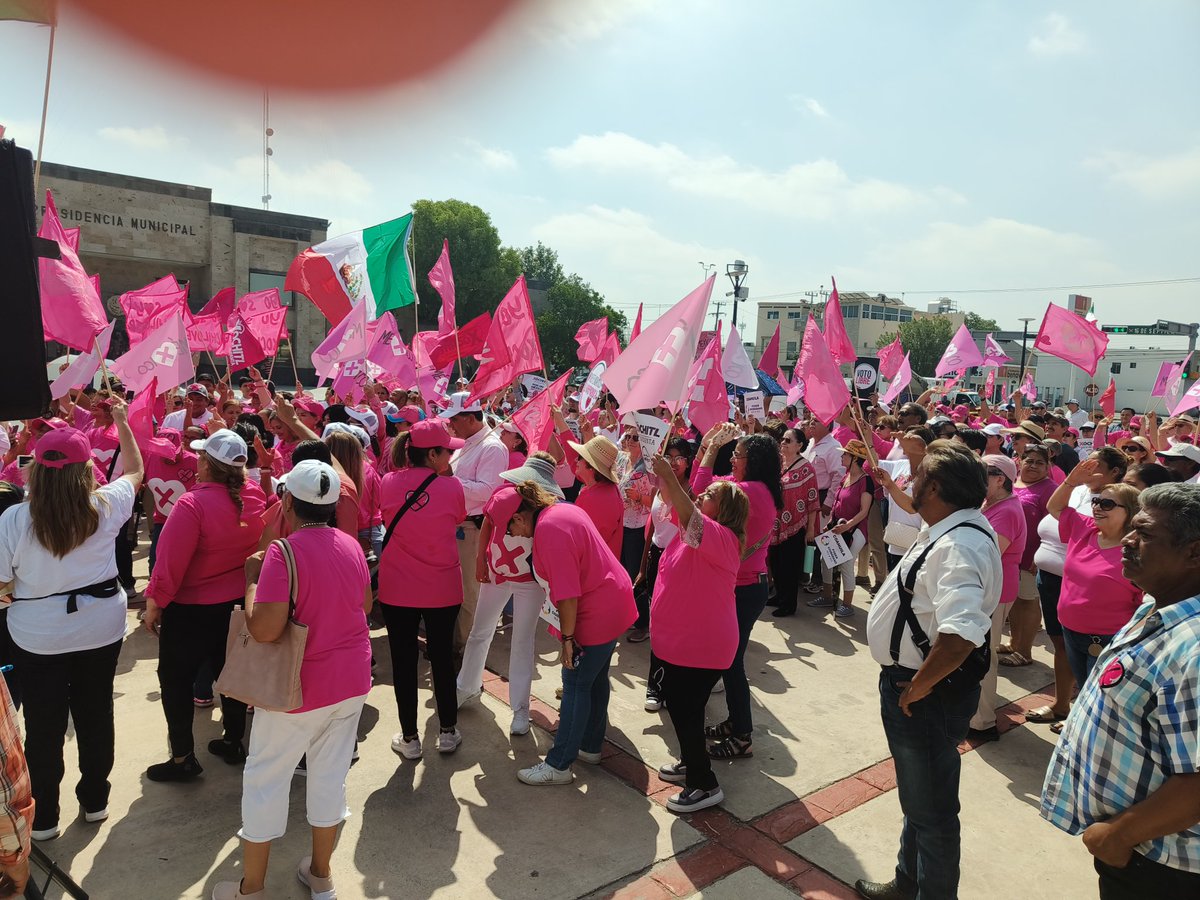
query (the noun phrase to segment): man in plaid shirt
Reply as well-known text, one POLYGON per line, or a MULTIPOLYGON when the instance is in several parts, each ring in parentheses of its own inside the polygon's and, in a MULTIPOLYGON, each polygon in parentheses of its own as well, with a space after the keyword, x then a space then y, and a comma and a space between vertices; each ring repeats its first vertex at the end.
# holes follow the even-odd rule
POLYGON ((34 801, 32 797, 29 775, 17 723, 16 712, 3 677, 0 677, 0 897, 23 894, 29 874, 30 833, 34 815, 34 801))
POLYGON ((1143 491, 1130 533, 1123 540, 1123 574, 1148 594, 1146 600, 1100 655, 1069 716, 1047 772, 1042 795, 1042 816, 1059 828, 1082 837, 1098 871, 1101 900, 1131 900, 1152 897, 1200 897, 1200 485, 1164 484, 1143 491))

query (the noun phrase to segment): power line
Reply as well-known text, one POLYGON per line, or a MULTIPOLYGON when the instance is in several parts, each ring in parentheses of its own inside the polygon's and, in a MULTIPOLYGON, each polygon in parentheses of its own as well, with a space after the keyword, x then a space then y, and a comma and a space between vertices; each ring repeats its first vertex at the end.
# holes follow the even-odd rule
MULTIPOLYGON (((1200 282, 1200 277, 1185 277, 1179 278, 1113 283, 1103 283, 1026 287, 925 290, 891 291, 887 292, 868 291, 873 294, 882 293, 905 296, 909 294, 920 295, 940 295, 998 293, 1012 293, 1110 288, 1157 286, 1200 282)), ((751 299, 758 301, 782 299, 792 297, 807 296, 807 291, 793 291, 778 294, 757 296, 751 299)))

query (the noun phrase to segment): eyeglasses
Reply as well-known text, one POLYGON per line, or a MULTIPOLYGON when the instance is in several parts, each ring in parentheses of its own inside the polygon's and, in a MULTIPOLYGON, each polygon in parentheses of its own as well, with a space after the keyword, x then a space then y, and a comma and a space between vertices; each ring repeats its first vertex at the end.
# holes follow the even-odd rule
POLYGON ((624 434, 621 438, 622 443, 623 442, 636 440, 636 436, 632 434, 624 434))
POLYGON ((1105 512, 1110 511, 1118 505, 1117 502, 1109 498, 1099 497, 1092 497, 1090 501, 1093 509, 1098 508, 1105 512))
POLYGON ((1147 451, 1143 447, 1136 445, 1128 446, 1124 449, 1126 453, 1136 453, 1145 454, 1147 451))
POLYGON ((744 452, 739 452, 735 451, 730 458, 735 459, 746 459, 748 455, 744 452))

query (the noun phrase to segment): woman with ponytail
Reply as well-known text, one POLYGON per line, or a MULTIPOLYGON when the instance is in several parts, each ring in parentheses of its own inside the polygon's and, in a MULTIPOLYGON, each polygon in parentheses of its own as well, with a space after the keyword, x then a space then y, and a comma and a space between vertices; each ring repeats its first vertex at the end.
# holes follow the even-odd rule
MULTIPOLYGON (((167 721, 171 758, 148 769, 147 776, 154 781, 188 781, 203 771, 193 752, 193 682, 202 665, 207 662, 215 679, 223 669, 230 616, 235 606, 245 603, 244 564, 257 548, 262 529, 266 498, 258 484, 246 481, 245 468, 249 450, 244 440, 232 430, 220 429, 205 440, 190 444, 198 453, 197 484, 175 503, 159 537, 155 567, 146 591, 147 606, 142 625, 160 638, 158 675, 163 709, 167 721)), ((245 762, 245 704, 230 697, 221 697, 224 738, 209 742, 208 751, 233 765, 245 762)))

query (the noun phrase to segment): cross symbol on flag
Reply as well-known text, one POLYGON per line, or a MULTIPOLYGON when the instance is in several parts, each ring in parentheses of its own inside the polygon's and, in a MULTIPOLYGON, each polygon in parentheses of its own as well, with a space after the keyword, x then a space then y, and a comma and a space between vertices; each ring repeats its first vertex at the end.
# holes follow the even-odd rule
POLYGON ((165 366, 169 366, 174 363, 178 355, 178 349, 177 345, 171 342, 167 341, 154 350, 151 356, 158 363, 165 366))

